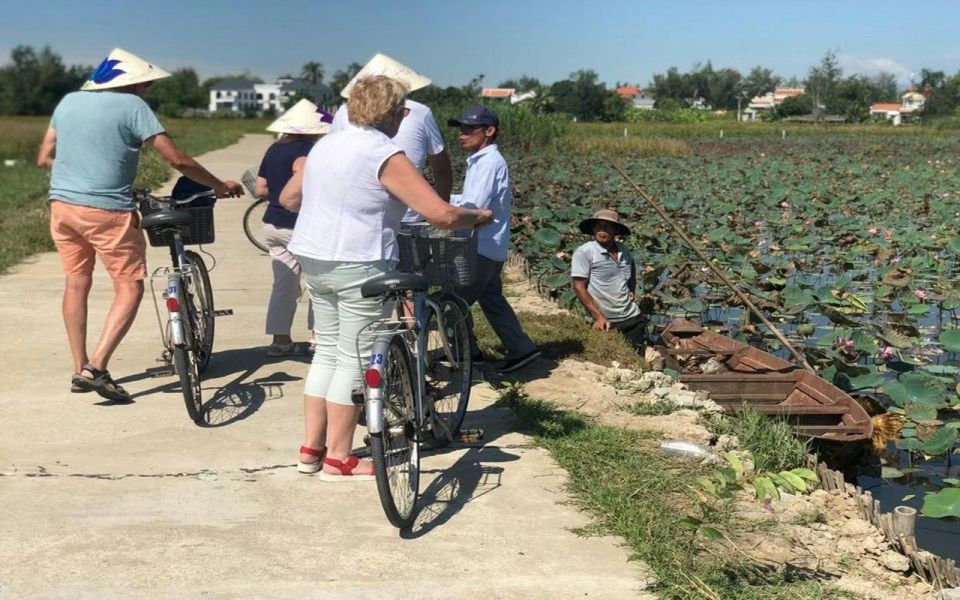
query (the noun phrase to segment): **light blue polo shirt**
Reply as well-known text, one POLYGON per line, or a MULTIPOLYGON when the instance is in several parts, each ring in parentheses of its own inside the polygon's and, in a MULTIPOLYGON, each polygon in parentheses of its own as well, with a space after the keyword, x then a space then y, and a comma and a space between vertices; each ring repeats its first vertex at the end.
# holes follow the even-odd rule
POLYGON ((493 222, 477 229, 478 243, 478 254, 493 261, 505 262, 508 255, 509 238, 512 207, 512 194, 509 182, 509 171, 507 165, 496 144, 490 144, 468 157, 463 189, 463 194, 451 195, 451 204, 465 208, 490 209, 493 213, 493 222))
POLYGON ((609 252, 594 239, 576 248, 572 258, 571 277, 588 279, 587 290, 602 314, 611 322, 616 323, 632 318, 640 313, 639 306, 632 300, 631 295, 634 291, 629 288, 628 283, 634 270, 634 260, 629 250, 624 244, 617 242, 618 257, 615 261, 609 252))
POLYGON ((132 186, 137 174, 141 147, 145 140, 165 131, 147 103, 135 94, 107 91, 78 91, 66 95, 55 109, 49 126, 56 130, 56 152, 51 175, 50 198, 73 204, 115 211, 133 211, 132 186))

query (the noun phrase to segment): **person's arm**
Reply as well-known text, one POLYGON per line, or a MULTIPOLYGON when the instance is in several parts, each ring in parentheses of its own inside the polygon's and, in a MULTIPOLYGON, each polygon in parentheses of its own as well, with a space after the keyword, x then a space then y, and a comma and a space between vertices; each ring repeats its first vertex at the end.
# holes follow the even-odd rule
POLYGON ((428 159, 434 178, 434 187, 438 195, 444 200, 449 202, 453 185, 453 176, 452 167, 448 153, 444 150, 437 154, 429 156, 428 159))
POLYGON ((587 289, 588 285, 588 279, 580 277, 573 277, 573 289, 576 296, 583 306, 594 319, 593 328, 599 330, 610 330, 610 323, 602 313, 587 289))
POLYGON ((382 165, 379 178, 385 188, 410 208, 421 215, 432 225, 440 229, 453 229, 473 227, 487 223, 492 219, 492 211, 455 207, 443 200, 416 169, 403 153, 397 153, 388 158, 382 165))
POLYGON ((631 265, 631 272, 627 283, 631 301, 636 301, 636 264, 632 260, 631 265))
POLYGON ((52 168, 55 157, 56 145, 56 129, 49 127, 41 143, 37 159, 37 167, 49 169, 52 168))
POLYGON ((282 207, 291 212, 298 213, 302 202, 302 191, 303 179, 305 171, 306 157, 299 157, 294 162, 292 166, 292 175, 280 193, 278 200, 282 207))
POLYGON ((267 197, 269 192, 267 180, 265 178, 258 176, 255 181, 254 191, 255 191, 257 198, 263 198, 267 197))
POLYGON ((213 175, 195 160, 181 151, 165 133, 160 133, 145 140, 156 149, 170 166, 194 181, 212 188, 218 197, 240 197, 243 193, 243 189, 240 183, 233 181, 223 181, 213 175))

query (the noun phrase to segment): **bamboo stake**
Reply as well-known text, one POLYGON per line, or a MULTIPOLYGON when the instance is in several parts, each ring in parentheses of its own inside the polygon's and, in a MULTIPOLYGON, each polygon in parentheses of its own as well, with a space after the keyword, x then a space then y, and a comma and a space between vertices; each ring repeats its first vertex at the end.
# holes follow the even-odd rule
POLYGON ((766 317, 753 303, 750 299, 730 282, 720 269, 706 256, 686 233, 666 212, 662 206, 643 191, 618 164, 608 157, 608 161, 673 230, 685 241, 688 246, 740 300, 746 307, 758 317, 761 321, 774 335, 780 343, 784 346, 803 368, 815 374, 817 373, 807 362, 803 356, 796 350, 779 330, 766 317))

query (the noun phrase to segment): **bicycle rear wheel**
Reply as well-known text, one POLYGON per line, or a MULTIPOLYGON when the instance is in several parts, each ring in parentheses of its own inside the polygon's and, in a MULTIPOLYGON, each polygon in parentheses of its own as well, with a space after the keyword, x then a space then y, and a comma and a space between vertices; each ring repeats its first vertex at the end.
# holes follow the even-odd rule
POLYGON ((175 368, 180 380, 181 390, 186 406, 188 414, 193 422, 197 424, 202 424, 202 412, 201 381, 198 367, 197 358, 192 349, 185 346, 174 346, 173 355, 175 368))
POLYGON ((414 508, 419 494, 419 443, 417 439, 418 428, 414 398, 414 388, 409 354, 401 336, 395 336, 390 342, 385 356, 383 390, 383 432, 370 435, 371 453, 380 501, 386 516, 390 523, 399 528, 409 527, 413 523, 415 516, 414 508))
POLYGON ((246 210, 243 217, 243 226, 244 232, 249 241, 262 252, 269 253, 269 249, 265 241, 263 231, 263 218, 268 206, 268 200, 261 198, 249 206, 246 210))
POLYGON ((426 324, 426 350, 425 354, 427 395, 432 398, 434 419, 441 431, 433 431, 435 441, 439 444, 449 443, 458 434, 466 412, 472 383, 472 362, 469 337, 469 330, 466 319, 467 304, 455 295, 447 293, 438 293, 431 296, 440 305, 440 315, 432 311, 426 324), (445 335, 441 336, 441 327, 445 335))
POLYGON ((211 358, 215 328, 213 294, 208 271, 202 258, 195 252, 188 250, 184 253, 188 260, 196 268, 195 276, 184 278, 184 289, 189 306, 189 313, 194 334, 193 346, 195 353, 199 372, 203 372, 208 365, 211 358))

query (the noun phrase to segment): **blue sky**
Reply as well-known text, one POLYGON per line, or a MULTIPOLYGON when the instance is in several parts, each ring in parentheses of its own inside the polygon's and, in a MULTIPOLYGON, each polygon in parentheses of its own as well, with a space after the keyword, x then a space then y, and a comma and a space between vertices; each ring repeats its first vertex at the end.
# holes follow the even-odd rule
POLYGON ((762 65, 785 77, 802 76, 829 50, 835 50, 846 73, 893 72, 904 85, 924 67, 955 73, 960 70, 960 44, 956 44, 960 1, 816 1, 584 0, 408 0, 404 1, 328 0, 166 0, 159 2, 128 1, 0 0, 0 63, 8 62, 10 49, 19 44, 37 46, 50 45, 69 63, 96 64, 116 45, 168 69, 192 66, 204 77, 247 70, 266 79, 288 72, 297 73, 304 62, 323 62, 329 75, 352 61, 364 63, 374 52, 385 52, 430 77, 439 85, 460 85, 482 72, 486 86, 527 73, 549 84, 581 68, 593 68, 609 86, 620 80, 645 85, 654 74, 675 66, 686 72, 696 63, 711 60, 715 68, 734 67, 745 74, 753 65, 762 65))

